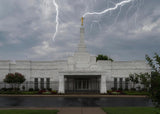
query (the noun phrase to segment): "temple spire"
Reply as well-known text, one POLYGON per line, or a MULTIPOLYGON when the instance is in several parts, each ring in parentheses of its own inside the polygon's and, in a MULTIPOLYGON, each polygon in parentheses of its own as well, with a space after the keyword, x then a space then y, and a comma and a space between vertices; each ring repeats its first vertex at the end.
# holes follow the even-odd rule
POLYGON ((81 17, 81 26, 83 26, 83 23, 84 17, 81 17))
POLYGON ((82 53, 86 52, 86 46, 84 40, 84 31, 83 22, 84 18, 82 16, 81 20, 81 24, 80 33, 80 42, 78 46, 78 52, 82 53))

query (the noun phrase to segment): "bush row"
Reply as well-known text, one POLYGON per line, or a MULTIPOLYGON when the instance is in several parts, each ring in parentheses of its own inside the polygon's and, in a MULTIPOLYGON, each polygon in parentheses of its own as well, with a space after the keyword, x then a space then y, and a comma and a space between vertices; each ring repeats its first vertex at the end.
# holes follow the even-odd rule
POLYGON ((29 95, 34 95, 38 94, 36 95, 41 94, 48 95, 57 94, 57 91, 42 91, 44 92, 40 91, 0 91, 0 94, 16 94, 29 95))
POLYGON ((133 90, 128 91, 114 90, 109 90, 108 89, 107 94, 112 95, 148 95, 150 94, 146 91, 131 91, 133 90))
POLYGON ((50 89, 44 89, 40 90, 38 89, 34 90, 33 88, 30 88, 29 91, 18 91, 21 89, 17 88, 12 89, 14 88, 3 88, 0 90, 0 94, 27 94, 31 95, 34 94, 32 95, 37 94, 47 94, 45 95, 53 94, 57 94, 57 90, 53 90, 49 88, 50 89))
POLYGON ((126 89, 120 88, 111 88, 112 91, 118 91, 116 90, 123 91, 138 91, 136 90, 141 91, 147 91, 147 89, 145 88, 140 88, 142 89, 138 88, 139 89, 133 88, 129 88, 131 89, 125 88, 126 89))

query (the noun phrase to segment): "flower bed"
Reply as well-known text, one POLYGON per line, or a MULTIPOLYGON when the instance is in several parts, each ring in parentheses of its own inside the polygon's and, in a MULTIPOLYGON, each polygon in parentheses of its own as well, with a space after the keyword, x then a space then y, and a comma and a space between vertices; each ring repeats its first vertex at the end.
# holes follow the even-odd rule
POLYGON ((10 89, 1 89, 0 92, 0 94, 13 94, 17 95, 15 94, 22 95, 39 95, 37 94, 42 95, 40 94, 45 95, 52 95, 57 94, 57 90, 50 91, 48 90, 44 90, 46 89, 42 90, 36 91, 32 89, 31 89, 28 91, 22 91, 10 89))
POLYGON ((109 90, 108 89, 107 94, 112 95, 122 95, 124 93, 122 91, 118 90, 115 91, 109 90))
POLYGON ((41 90, 37 93, 40 94, 49 95, 53 94, 57 94, 57 91, 55 90, 51 91, 41 90))

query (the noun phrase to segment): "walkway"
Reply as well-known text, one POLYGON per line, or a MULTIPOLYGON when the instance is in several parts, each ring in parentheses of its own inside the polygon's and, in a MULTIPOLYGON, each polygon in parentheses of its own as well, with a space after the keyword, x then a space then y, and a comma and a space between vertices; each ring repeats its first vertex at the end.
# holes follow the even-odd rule
POLYGON ((97 107, 93 108, 89 108, 82 107, 78 108, 60 108, 58 114, 106 114, 102 109, 97 107))

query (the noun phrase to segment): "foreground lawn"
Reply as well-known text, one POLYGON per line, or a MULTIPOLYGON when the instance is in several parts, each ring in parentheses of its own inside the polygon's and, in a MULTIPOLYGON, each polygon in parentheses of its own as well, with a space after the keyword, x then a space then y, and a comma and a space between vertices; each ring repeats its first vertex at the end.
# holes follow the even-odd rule
POLYGON ((156 109, 152 107, 110 107, 106 108, 101 108, 108 114, 160 114, 160 111, 160 110, 156 109), (157 113, 158 111, 159 113, 157 113))
POLYGON ((20 109, 16 109, 14 110, 0 110, 0 114, 57 114, 58 110, 26 110, 20 109))

